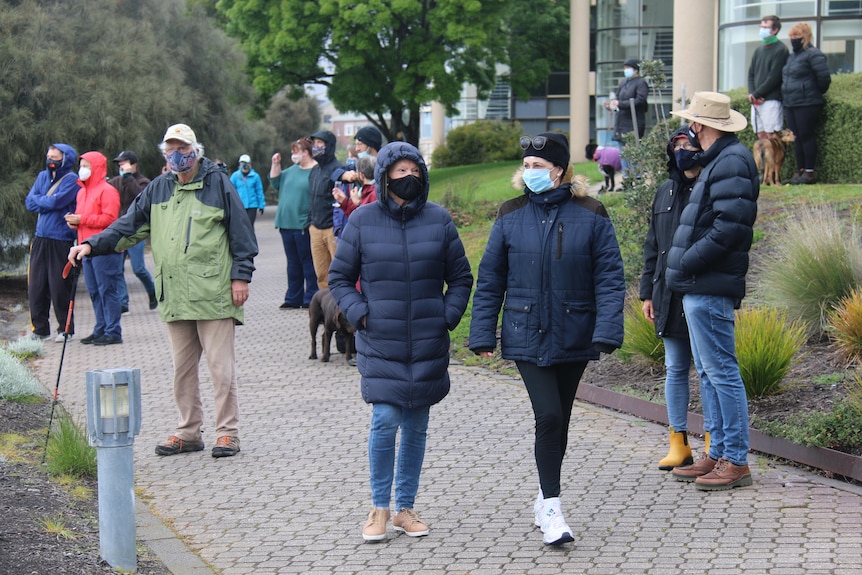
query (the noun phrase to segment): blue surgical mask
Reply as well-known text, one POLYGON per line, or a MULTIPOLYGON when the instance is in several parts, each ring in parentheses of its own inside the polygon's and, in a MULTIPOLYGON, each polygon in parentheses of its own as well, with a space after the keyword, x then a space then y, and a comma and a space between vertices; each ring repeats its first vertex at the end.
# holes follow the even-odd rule
POLYGON ((771 37, 772 36, 771 29, 769 28, 765 28, 761 27, 759 30, 759 36, 761 40, 765 40, 771 37))
POLYGON ((625 69, 624 67, 624 74, 625 78, 630 78, 634 76, 634 70, 635 69, 626 67, 625 69))
POLYGON ((368 156, 368 152, 366 151, 362 151, 357 153, 357 159, 360 159, 368 156))
POLYGON ((550 176, 550 170, 546 169, 538 169, 528 168, 524 170, 523 178, 527 187, 533 192, 539 194, 545 192, 554 188, 554 183, 550 176))

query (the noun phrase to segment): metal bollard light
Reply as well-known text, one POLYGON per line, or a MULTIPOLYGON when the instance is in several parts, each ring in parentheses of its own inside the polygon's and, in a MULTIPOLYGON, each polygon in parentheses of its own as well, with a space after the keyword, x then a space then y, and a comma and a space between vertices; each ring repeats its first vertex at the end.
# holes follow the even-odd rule
POLYGON ((136 571, 136 538, 133 457, 134 436, 140 433, 141 419, 140 369, 123 368, 87 371, 86 376, 87 418, 88 437, 90 445, 96 447, 100 545, 100 556, 117 570, 136 571))

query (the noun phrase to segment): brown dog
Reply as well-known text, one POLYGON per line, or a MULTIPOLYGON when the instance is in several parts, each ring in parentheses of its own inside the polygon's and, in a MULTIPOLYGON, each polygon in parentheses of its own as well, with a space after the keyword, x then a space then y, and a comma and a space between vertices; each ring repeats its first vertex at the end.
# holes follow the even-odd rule
POLYGON ((766 139, 758 139, 755 143, 753 149, 753 154, 758 171, 763 173, 762 182, 765 185, 781 185, 779 174, 785 157, 785 149, 788 144, 795 141, 795 136, 792 131, 786 129, 772 134, 766 139))
POLYGON ((322 324, 324 329, 322 344, 322 350, 321 361, 328 362, 330 358, 331 339, 333 334, 337 332, 344 337, 345 349, 344 358, 347 362, 352 358, 354 351, 354 337, 355 329, 339 309, 329 289, 322 289, 315 293, 309 305, 309 324, 311 336, 311 354, 308 359, 317 359, 316 343, 318 327, 322 324))

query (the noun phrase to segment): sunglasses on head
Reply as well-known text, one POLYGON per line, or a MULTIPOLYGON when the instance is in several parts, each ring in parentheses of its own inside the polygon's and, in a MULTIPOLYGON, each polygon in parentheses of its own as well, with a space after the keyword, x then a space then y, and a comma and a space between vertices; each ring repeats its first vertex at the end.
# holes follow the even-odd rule
POLYGON ((519 143, 522 150, 526 150, 532 145, 533 148, 538 151, 542 150, 546 145, 549 139, 545 136, 537 136, 532 138, 528 136, 521 136, 519 143))

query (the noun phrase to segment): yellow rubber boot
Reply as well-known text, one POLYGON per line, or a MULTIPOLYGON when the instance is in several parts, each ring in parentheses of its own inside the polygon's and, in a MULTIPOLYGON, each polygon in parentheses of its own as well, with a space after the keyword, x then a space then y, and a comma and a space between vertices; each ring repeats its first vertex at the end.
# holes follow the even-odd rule
POLYGON ((705 439, 705 444, 704 451, 707 455, 709 454, 710 446, 710 433, 706 431, 704 435, 705 439))
POLYGON ((692 452, 688 440, 686 431, 676 432, 672 426, 670 428, 670 448, 666 457, 660 460, 659 465, 659 470, 669 470, 679 466, 689 465, 693 463, 692 452))

